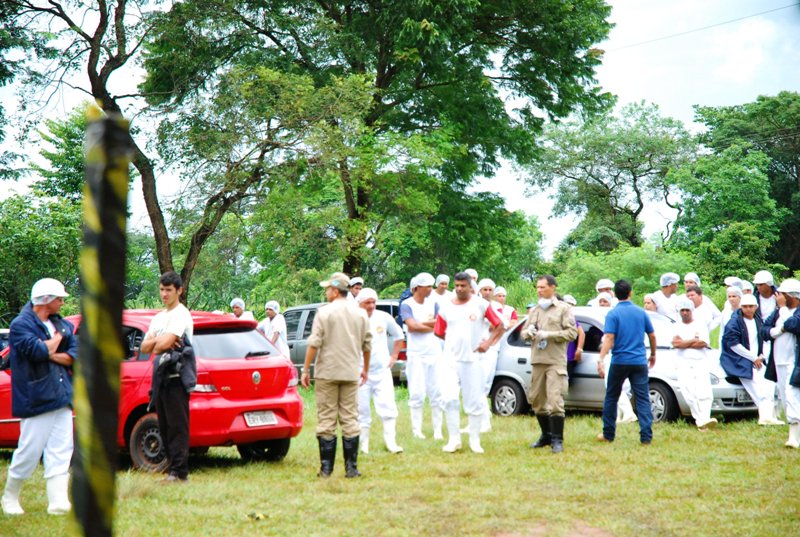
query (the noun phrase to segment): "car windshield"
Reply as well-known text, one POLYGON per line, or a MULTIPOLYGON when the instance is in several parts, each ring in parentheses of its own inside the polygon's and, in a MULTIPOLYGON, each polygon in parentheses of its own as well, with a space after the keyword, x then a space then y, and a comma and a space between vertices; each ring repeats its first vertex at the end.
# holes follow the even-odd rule
POLYGON ((249 329, 244 331, 216 330, 204 331, 195 333, 192 339, 196 355, 204 359, 230 359, 263 356, 277 356, 281 353, 256 330, 249 329))

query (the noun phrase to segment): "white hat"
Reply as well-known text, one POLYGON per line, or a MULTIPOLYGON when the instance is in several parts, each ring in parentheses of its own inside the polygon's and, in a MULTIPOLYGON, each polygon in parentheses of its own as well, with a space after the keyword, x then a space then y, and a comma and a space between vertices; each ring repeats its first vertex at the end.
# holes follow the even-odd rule
POLYGON ((596 299, 599 303, 600 299, 604 299, 608 301, 609 303, 611 302, 613 297, 610 293, 606 292, 602 292, 597 295, 596 299))
POLYGON ((764 270, 757 272, 754 276, 753 280, 753 284, 757 285, 759 284, 763 284, 774 285, 774 279, 772 275, 769 271, 764 270))
POLYGON ((595 288, 598 292, 602 289, 613 289, 614 287, 614 282, 609 279, 601 279, 597 281, 595 288))
POLYGON ((756 297, 752 294, 745 294, 744 296, 743 294, 740 304, 740 306, 744 306, 749 305, 757 306, 758 304, 756 297))
POLYGON ((489 278, 482 278, 478 284, 478 288, 481 289, 486 288, 490 288, 494 290, 496 286, 494 281, 489 278))
POLYGON ((577 301, 573 295, 568 294, 563 296, 563 301, 573 306, 577 306, 577 301))
POLYGON ((742 281, 740 278, 733 276, 729 276, 724 279, 724 282, 727 287, 735 286, 740 288, 740 290, 742 285, 742 281))
POLYGON ((785 279, 778 288, 778 291, 782 293, 790 294, 794 296, 800 294, 800 281, 793 278, 785 279))
POLYGON ((274 300, 269 300, 265 305, 265 310, 271 310, 275 312, 276 313, 280 313, 280 307, 278 302, 274 300))
POLYGON ((741 283, 741 287, 743 291, 749 291, 752 293, 754 289, 753 284, 748 281, 742 279, 741 283))
POLYGON ((476 281, 478 277, 478 274, 476 270, 471 268, 468 268, 463 271, 469 274, 473 281, 476 281))
POLYGON ((372 299, 377 301, 378 297, 377 292, 372 288, 363 288, 356 297, 356 301, 360 304, 365 301, 372 299))
POLYGON ((359 277, 354 277, 349 280, 349 285, 352 286, 358 284, 364 285, 364 281, 363 278, 359 277))
POLYGON ((243 309, 245 308, 245 302, 240 298, 235 298, 231 301, 230 306, 232 308, 238 306, 243 309))
POLYGON ((507 293, 506 289, 502 286, 496 286, 494 290, 493 295, 497 296, 498 295, 507 295, 507 293))
POLYGON ((411 281, 411 286, 409 287, 413 290, 414 288, 422 286, 422 287, 433 286, 435 282, 435 278, 431 274, 426 272, 418 273, 411 281))
POLYGON ((675 310, 680 311, 684 309, 688 309, 692 311, 695 309, 694 303, 690 299, 683 297, 677 301, 675 310))
POLYGON ((448 275, 444 274, 440 274, 436 277, 435 284, 437 287, 440 283, 445 282, 449 283, 450 282, 450 278, 448 275))
POLYGON ((695 283, 699 288, 701 285, 701 281, 699 277, 696 273, 692 272, 690 272, 685 274, 684 278, 684 282, 688 281, 687 280, 695 282, 695 283))
POLYGON ((680 279, 679 275, 675 273, 664 273, 660 278, 660 286, 663 287, 678 283, 680 279))
POLYGON ((737 286, 731 286, 726 289, 726 296, 732 294, 734 294, 740 297, 742 297, 743 293, 741 288, 737 286))
POLYGON ((63 284, 58 280, 51 278, 43 278, 34 283, 31 290, 31 301, 36 305, 42 305, 50 303, 56 298, 60 297, 62 298, 70 296, 66 292, 63 284))

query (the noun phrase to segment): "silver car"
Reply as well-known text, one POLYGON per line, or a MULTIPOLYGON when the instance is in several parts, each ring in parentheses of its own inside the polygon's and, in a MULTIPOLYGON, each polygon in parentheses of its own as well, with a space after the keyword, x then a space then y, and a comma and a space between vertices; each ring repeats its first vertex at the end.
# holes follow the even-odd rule
MULTIPOLYGON (((529 408, 527 396, 529 388, 532 369, 530 361, 530 342, 521 339, 522 320, 507 331, 501 343, 493 387, 491 393, 493 413, 505 416, 527 412, 529 408)), ((567 408, 589 410, 602 410, 605 393, 604 380, 596 373, 605 317, 609 309, 592 307, 574 307, 573 312, 577 322, 581 325, 586 334, 582 359, 576 366, 565 402, 567 408)), ((654 422, 675 420, 679 414, 690 417, 690 411, 677 382, 676 362, 677 357, 670 345, 673 335, 673 321, 660 314, 648 312, 654 327, 658 346, 656 365, 650 371, 650 398, 654 422)), ((716 360, 711 373, 713 395, 712 412, 716 414, 736 414, 757 412, 757 407, 741 385, 729 382, 716 360)), ((649 348, 649 340, 645 336, 645 343, 649 348)))

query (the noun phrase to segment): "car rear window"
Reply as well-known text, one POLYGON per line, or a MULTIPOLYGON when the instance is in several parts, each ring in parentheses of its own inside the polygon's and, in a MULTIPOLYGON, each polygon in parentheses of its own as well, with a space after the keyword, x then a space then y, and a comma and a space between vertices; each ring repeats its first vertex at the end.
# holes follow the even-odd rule
POLYGON ((277 356, 281 353, 256 330, 235 331, 225 330, 213 330, 197 332, 193 335, 192 342, 195 348, 195 356, 205 359, 239 359, 254 356, 277 356))

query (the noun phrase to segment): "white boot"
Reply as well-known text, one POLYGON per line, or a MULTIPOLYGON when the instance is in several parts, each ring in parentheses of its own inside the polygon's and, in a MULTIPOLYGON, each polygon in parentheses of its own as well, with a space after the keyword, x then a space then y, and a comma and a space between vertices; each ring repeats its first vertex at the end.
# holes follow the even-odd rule
POLYGON ((368 454, 369 452, 369 434, 370 428, 361 426, 361 431, 359 445, 361 452, 368 454))
POLYGON ((784 425, 785 423, 777 419, 774 413, 775 409, 773 401, 770 400, 759 404, 758 409, 759 416, 758 425, 784 425))
POLYGON ((461 435, 459 427, 459 423, 460 413, 458 408, 451 410, 446 410, 445 413, 449 438, 448 443, 441 449, 445 452, 453 453, 461 448, 461 435))
POLYGON ((69 499, 69 474, 65 473, 47 479, 46 485, 48 500, 48 514, 55 515, 64 515, 70 512, 71 506, 69 499))
POLYGON ((422 439, 426 439, 422 431, 423 411, 423 407, 412 407, 410 408, 412 427, 412 433, 415 438, 422 439))
POLYGON ((633 410, 631 402, 626 392, 623 390, 618 402, 618 414, 617 423, 632 423, 639 420, 633 410))
POLYGON ((490 406, 487 404, 483 414, 481 415, 480 430, 481 433, 485 433, 490 432, 492 428, 491 423, 491 418, 492 414, 490 406))
POLYGON ((442 428, 443 422, 443 409, 436 407, 431 409, 432 416, 433 434, 433 438, 436 440, 442 440, 443 438, 442 428))
POLYGON ((789 428, 789 438, 785 444, 786 447, 795 448, 795 449, 800 448, 800 423, 790 423, 789 428))
POLYGON ((392 453, 402 453, 404 449, 396 444, 396 419, 394 418, 383 420, 383 428, 384 440, 387 450, 392 453))
POLYGON ((469 444, 472 451, 476 453, 485 453, 480 443, 480 435, 482 424, 483 414, 477 416, 469 415, 469 444))
POLYGON ((8 476, 1 503, 3 512, 8 515, 20 515, 24 513, 19 501, 20 490, 24 480, 8 476))

